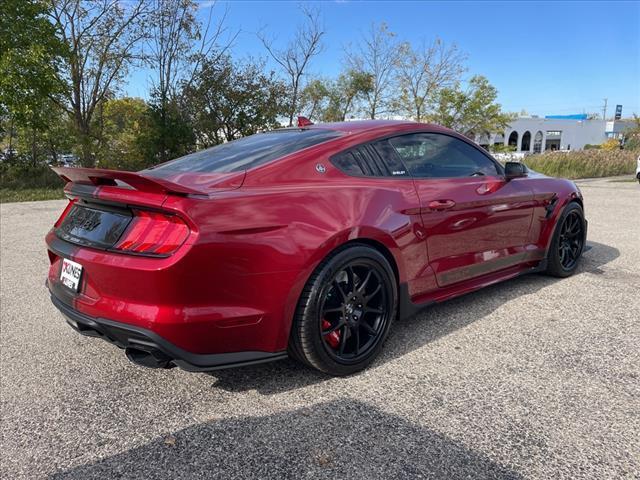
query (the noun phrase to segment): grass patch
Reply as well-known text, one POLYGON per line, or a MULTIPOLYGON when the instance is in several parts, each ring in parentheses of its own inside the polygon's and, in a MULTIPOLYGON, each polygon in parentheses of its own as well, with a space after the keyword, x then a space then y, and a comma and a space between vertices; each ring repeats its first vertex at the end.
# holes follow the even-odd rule
POLYGON ((64 199, 64 194, 62 188, 53 189, 49 188, 38 188, 18 189, 0 188, 0 203, 46 200, 57 199, 64 199))
POLYGON ((533 170, 551 176, 573 179, 588 178, 594 178, 634 174, 636 166, 636 161, 639 151, 619 150, 610 151, 602 150, 584 150, 571 152, 552 152, 528 156, 524 159, 524 163, 533 170))

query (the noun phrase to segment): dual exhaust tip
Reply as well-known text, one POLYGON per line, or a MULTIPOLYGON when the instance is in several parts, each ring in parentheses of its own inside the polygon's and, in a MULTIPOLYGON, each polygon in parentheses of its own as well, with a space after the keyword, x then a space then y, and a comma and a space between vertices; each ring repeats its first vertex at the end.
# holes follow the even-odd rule
POLYGON ((130 361, 138 365, 149 368, 164 369, 173 368, 175 365, 171 361, 173 360, 158 350, 154 350, 148 351, 133 347, 127 347, 125 350, 125 354, 130 361))

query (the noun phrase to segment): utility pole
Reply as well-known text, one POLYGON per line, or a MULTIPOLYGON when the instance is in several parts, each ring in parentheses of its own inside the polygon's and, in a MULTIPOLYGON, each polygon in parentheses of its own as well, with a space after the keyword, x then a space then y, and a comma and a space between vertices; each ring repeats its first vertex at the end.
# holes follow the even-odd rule
POLYGON ((608 99, 606 98, 604 98, 603 115, 603 120, 607 121, 606 120, 606 115, 608 99))

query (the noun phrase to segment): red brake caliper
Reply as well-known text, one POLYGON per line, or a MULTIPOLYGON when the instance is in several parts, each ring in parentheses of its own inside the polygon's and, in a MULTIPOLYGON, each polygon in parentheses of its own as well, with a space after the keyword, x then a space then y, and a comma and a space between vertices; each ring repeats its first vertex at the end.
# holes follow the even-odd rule
MULTIPOLYGON (((327 341, 332 348, 337 349, 339 345, 340 341, 340 331, 336 330, 327 335, 327 341)), ((325 319, 323 319, 322 324, 322 330, 326 330, 331 328, 331 323, 325 319)))

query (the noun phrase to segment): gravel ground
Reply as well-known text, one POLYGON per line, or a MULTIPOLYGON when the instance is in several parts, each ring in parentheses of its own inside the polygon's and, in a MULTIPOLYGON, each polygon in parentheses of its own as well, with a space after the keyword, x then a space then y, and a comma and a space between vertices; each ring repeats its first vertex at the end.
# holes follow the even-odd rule
POLYGON ((208 374, 150 370, 130 364, 119 350, 99 340, 82 337, 73 332, 51 304, 43 284, 48 263, 42 238, 64 206, 61 200, 1 205, 1 415, 0 476, 7 479, 210 478, 640 478, 640 221, 640 188, 636 183, 605 180, 580 181, 585 198, 591 248, 585 255, 578 274, 563 281, 533 274, 434 307, 395 326, 382 357, 369 370, 349 378, 331 379, 287 361, 208 374))

